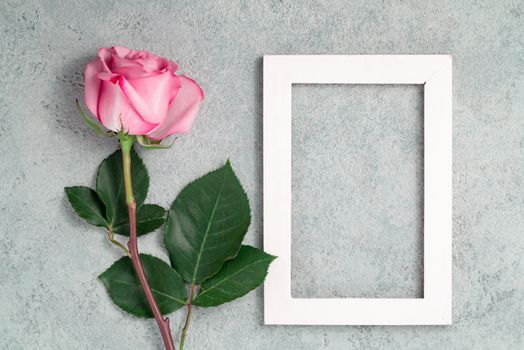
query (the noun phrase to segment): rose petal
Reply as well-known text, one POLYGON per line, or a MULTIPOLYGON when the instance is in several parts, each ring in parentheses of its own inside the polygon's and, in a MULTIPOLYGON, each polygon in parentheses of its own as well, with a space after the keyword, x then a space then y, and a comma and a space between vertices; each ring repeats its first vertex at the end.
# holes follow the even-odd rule
POLYGON ((100 88, 100 81, 98 77, 98 74, 103 71, 103 66, 101 61, 98 57, 87 64, 85 72, 85 84, 84 97, 86 105, 93 115, 94 115, 98 118, 97 108, 99 96, 100 88))
POLYGON ((153 112, 149 108, 149 107, 146 103, 130 83, 124 78, 126 77, 121 77, 118 83, 121 90, 123 92, 127 99, 134 108, 144 119, 149 120, 153 119, 153 112))
POLYGON ((115 73, 123 76, 127 79, 140 79, 161 74, 161 72, 145 70, 143 66, 138 69, 133 67, 123 67, 125 68, 120 68, 112 71, 115 73))
POLYGON ((123 128, 125 131, 132 135, 143 135, 155 127, 155 125, 144 121, 131 105, 126 97, 122 92, 118 84, 106 81, 101 81, 101 86, 100 97, 98 105, 98 114, 103 125, 108 129, 117 132, 123 128))
POLYGON ((120 77, 120 75, 118 74, 109 73, 105 72, 100 72, 102 73, 98 73, 97 76, 100 80, 108 81, 114 83, 118 82, 118 80, 120 77))
POLYGON ((98 53, 98 57, 99 57, 103 66, 105 72, 112 73, 111 69, 112 61, 113 49, 104 48, 100 48, 98 53))
POLYGON ((143 66, 139 61, 134 60, 130 60, 113 55, 112 60, 112 64, 111 68, 112 72, 122 75, 128 79, 138 79, 160 74, 160 72, 153 70, 143 66))
POLYGON ((130 80, 121 77, 120 82, 122 90, 138 113, 148 122, 158 124, 162 122, 166 117, 170 103, 176 95, 181 85, 179 78, 174 75, 170 72, 159 74, 145 78, 130 80))
POLYGON ((139 116, 133 108, 129 108, 128 113, 123 114, 122 121, 124 125, 124 128, 128 134, 133 135, 145 135, 154 128, 157 124, 152 124, 145 121, 139 116))
POLYGON ((116 56, 121 57, 126 57, 126 55, 128 55, 131 50, 125 47, 119 46, 113 46, 112 48, 116 56))
POLYGON ((137 60, 141 58, 146 58, 150 56, 154 56, 155 55, 147 51, 141 50, 130 50, 130 51, 126 56, 125 58, 131 60, 137 60))
POLYGON ((136 68, 142 68, 143 66, 141 63, 136 60, 130 60, 125 58, 119 57, 116 55, 112 55, 112 65, 111 67, 113 70, 123 68, 129 67, 136 68))
POLYGON ((145 67, 154 70, 163 70, 168 67, 168 65, 169 61, 167 59, 153 55, 149 55, 151 56, 145 58, 141 58, 135 61, 140 63, 145 67))
POLYGON ((175 62, 168 60, 167 61, 167 67, 166 65, 167 70, 173 72, 171 73, 176 73, 178 71, 179 67, 175 62))
POLYGON ((179 76, 181 87, 178 93, 172 103, 169 109, 168 114, 165 120, 150 132, 146 135, 153 140, 159 140, 175 133, 187 133, 190 129, 197 115, 200 103, 204 97, 204 93, 197 83, 191 79, 185 76, 179 76))

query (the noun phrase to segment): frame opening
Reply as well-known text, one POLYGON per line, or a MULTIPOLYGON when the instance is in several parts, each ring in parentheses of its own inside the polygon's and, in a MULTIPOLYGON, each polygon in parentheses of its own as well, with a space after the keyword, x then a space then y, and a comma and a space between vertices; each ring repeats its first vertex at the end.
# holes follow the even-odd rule
POLYGON ((291 297, 297 298, 423 298, 423 134, 423 85, 315 84, 292 84, 292 189, 291 297))

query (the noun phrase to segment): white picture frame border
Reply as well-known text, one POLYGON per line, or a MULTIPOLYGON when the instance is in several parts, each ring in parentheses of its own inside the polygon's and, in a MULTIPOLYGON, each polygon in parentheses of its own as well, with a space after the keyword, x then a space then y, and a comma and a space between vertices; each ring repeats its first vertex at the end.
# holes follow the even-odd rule
POLYGON ((264 312, 265 324, 312 325, 447 325, 452 323, 452 58, 448 55, 265 55, 263 63, 263 92, 264 250, 278 257, 270 267, 264 289, 264 312), (291 225, 292 87, 294 83, 305 84, 424 84, 424 289, 422 298, 291 298, 291 225))

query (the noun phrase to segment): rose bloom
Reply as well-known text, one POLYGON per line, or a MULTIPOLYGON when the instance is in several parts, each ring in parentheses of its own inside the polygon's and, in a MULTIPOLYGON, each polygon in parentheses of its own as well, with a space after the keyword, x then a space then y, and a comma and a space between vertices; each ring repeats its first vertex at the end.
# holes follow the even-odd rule
POLYGON ((87 64, 85 72, 85 102, 88 108, 107 129, 117 132, 122 130, 131 135, 144 135, 153 140, 160 140, 174 133, 185 133, 189 131, 196 117, 201 102, 204 96, 203 91, 195 81, 183 75, 175 75, 178 68, 177 64, 165 58, 160 57, 146 51, 138 51, 116 46, 111 48, 101 48, 96 59, 87 64))

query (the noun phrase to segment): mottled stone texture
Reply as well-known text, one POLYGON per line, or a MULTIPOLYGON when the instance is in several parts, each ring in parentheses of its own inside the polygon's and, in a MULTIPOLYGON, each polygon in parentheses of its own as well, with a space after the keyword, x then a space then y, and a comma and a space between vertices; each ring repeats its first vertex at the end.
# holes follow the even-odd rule
MULTIPOLYGON (((73 214, 64 197, 63 186, 78 184, 92 185, 97 164, 115 148, 115 141, 93 136, 75 111, 74 99, 82 96, 84 66, 100 46, 119 44, 152 51, 173 58, 203 86, 207 97, 194 130, 169 150, 142 152, 152 177, 150 200, 167 206, 184 184, 230 158, 251 200, 254 218, 246 241, 259 246, 262 241, 262 55, 267 54, 452 54, 454 61, 453 237, 454 325, 446 327, 326 327, 264 326, 261 289, 239 301, 216 308, 196 310, 187 349, 524 349, 524 48, 524 3, 520 1, 312 1, 71 1, 3 0, 0 4, 0 178, 0 349, 159 349, 162 345, 154 322, 127 316, 113 305, 96 276, 120 256, 99 230, 88 226, 73 214)), ((294 214, 293 294, 305 296, 419 296, 421 283, 420 258, 421 143, 420 91, 415 87, 325 87, 297 86, 294 90, 294 214), (341 188, 331 196, 323 192, 337 187, 341 188)), ((142 250, 165 258, 160 232, 141 239, 142 250)), ((178 337, 182 314, 171 316, 178 337)))
POLYGON ((296 85, 293 89, 292 182, 292 296, 297 297, 422 297, 423 271, 423 86, 375 85, 296 85))

